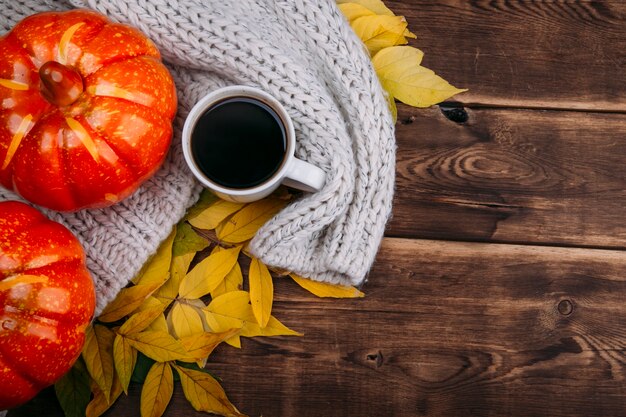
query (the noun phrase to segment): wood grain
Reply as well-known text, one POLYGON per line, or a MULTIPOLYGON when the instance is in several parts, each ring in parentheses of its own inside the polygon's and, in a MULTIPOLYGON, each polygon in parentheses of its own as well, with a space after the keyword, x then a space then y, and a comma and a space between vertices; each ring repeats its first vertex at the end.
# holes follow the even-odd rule
POLYGON ((587 0, 571 1, 553 0, 537 1, 515 0, 439 0, 404 0, 386 2, 395 13, 406 16, 410 28, 419 37, 410 43, 425 52, 424 66, 432 69, 457 87, 470 88, 468 92, 454 98, 460 102, 475 105, 605 110, 610 111, 626 111, 626 79, 623 75, 626 67, 626 2, 621 0, 603 1, 587 0))
MULTIPOLYGON (((355 300, 317 299, 286 278, 276 278, 274 314, 288 326, 305 333, 305 337, 245 339, 241 350, 221 345, 206 368, 221 377, 230 399, 250 416, 518 416, 617 416, 626 414, 626 312, 623 306, 623 295, 626 291, 626 252, 622 251, 386 238, 365 288, 366 298, 355 300)), ((137 416, 140 387, 133 385, 129 397, 122 396, 106 416, 137 416)), ((37 410, 48 409, 47 416, 56 415, 50 392, 25 407, 10 413, 10 417, 36 415, 37 410)), ((178 387, 165 416, 190 416, 195 415, 178 387)))
MULTIPOLYGON (((626 376, 626 312, 623 307, 623 295, 626 290, 626 253, 618 251, 396 239, 386 239, 366 288, 365 300, 322 300, 314 298, 287 279, 276 279, 275 314, 291 327, 305 333, 303 338, 269 338, 245 340, 241 351, 225 346, 218 348, 207 368, 221 377, 231 400, 244 412, 252 416, 422 416, 616 416, 625 414, 626 376)), ((135 386, 129 398, 122 398, 107 416, 136 416, 138 392, 135 386)), ((178 390, 165 416, 188 416, 195 415, 178 390)))
POLYGON ((580 112, 518 110, 506 109, 465 109, 467 122, 457 123, 446 118, 438 108, 420 110, 400 105, 396 136, 398 144, 396 190, 393 217, 387 230, 389 236, 501 242, 514 242, 622 248, 626 247, 626 151, 626 115, 580 112))

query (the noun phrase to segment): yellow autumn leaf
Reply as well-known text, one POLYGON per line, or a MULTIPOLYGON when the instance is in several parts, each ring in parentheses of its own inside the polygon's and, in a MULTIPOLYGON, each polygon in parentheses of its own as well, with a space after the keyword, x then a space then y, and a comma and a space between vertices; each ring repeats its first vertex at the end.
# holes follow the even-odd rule
POLYGON ((376 14, 381 15, 394 16, 394 13, 390 9, 386 7, 382 0, 337 0, 337 5, 350 4, 356 4, 361 6, 367 9, 376 14))
POLYGON ((121 319, 134 311, 154 292, 163 284, 159 283, 154 283, 149 285, 137 285, 125 288, 120 291, 115 299, 109 304, 105 308, 98 318, 102 322, 113 322, 121 319))
POLYGON ((124 392, 128 395, 128 387, 137 359, 137 352, 130 344, 123 335, 117 334, 115 338, 113 346, 113 355, 115 364, 115 368, 121 385, 124 392))
POLYGON ((424 54, 418 49, 406 46, 402 47, 385 48, 376 54, 371 60, 384 89, 397 99, 409 105, 417 107, 428 107, 445 100, 456 94, 463 92, 468 90, 454 87, 430 70, 419 65, 424 54))
MULTIPOLYGON (((382 13, 376 13, 370 9, 356 2, 346 2, 338 5, 340 10, 347 19, 350 24, 356 19, 365 16, 384 15, 391 16, 395 15, 388 9, 383 5, 389 13, 385 13, 374 6, 378 10, 382 13)), ((402 32, 403 36, 410 38, 416 38, 416 35, 411 32, 406 28, 403 33, 402 32)))
POLYGON ((157 300, 151 297, 154 300, 159 304, 155 306, 147 308, 137 312, 130 316, 118 330, 118 334, 125 335, 131 333, 141 332, 146 328, 163 313, 165 306, 157 300))
POLYGON ((195 252, 189 252, 181 255, 173 256, 170 268, 170 278, 165 283, 154 295, 165 305, 168 305, 177 297, 181 281, 187 273, 190 265, 195 256, 195 252))
POLYGON ((364 16, 356 19, 350 24, 354 31, 363 42, 372 55, 385 48, 409 43, 403 35, 407 27, 407 22, 402 16, 385 16, 377 15, 375 16, 364 16))
POLYGON ((319 297, 342 298, 359 298, 364 297, 364 293, 352 286, 345 286, 315 281, 301 277, 295 274, 290 274, 291 278, 300 286, 315 295, 319 297))
POLYGON ((211 296, 215 298, 228 292, 241 290, 243 287, 243 276, 241 268, 239 264, 240 263, 236 263, 231 270, 226 276, 222 282, 211 292, 211 296))
POLYGON ((132 347, 133 347, 155 361, 162 362, 177 360, 184 360, 189 358, 189 356, 180 342, 168 333, 157 331, 146 331, 139 333, 128 334, 126 338, 132 347))
POLYGON ((85 334, 85 341, 82 352, 82 355, 89 373, 107 399, 110 397, 114 375, 114 369, 113 346, 115 336, 113 332, 104 326, 99 325, 87 326, 85 334))
POLYGON ((174 386, 173 372, 169 363, 157 362, 152 365, 146 376, 141 392, 140 407, 141 417, 161 417, 172 397, 174 386))
POLYGON ((244 317, 244 324, 241 330, 240 335, 244 337, 249 337, 264 336, 268 337, 273 336, 303 336, 303 334, 290 329, 282 323, 274 316, 270 317, 265 327, 261 328, 260 325, 256 322, 251 310, 250 309, 247 317, 244 317))
POLYGON ((207 373, 182 367, 183 366, 173 365, 180 377, 181 383, 185 396, 195 410, 218 414, 223 416, 234 417, 245 416, 239 412, 227 397, 222 387, 212 376, 207 373))
POLYGON ((394 124, 397 122, 397 108, 394 97, 390 94, 385 91, 385 93, 389 108, 394 124))
POLYGON ((184 219, 185 222, 188 219, 196 217, 199 214, 214 203, 220 199, 213 193, 207 189, 204 189, 201 193, 197 202, 193 206, 189 208, 184 219))
POLYGON ((249 293, 245 291, 232 291, 213 299, 205 309, 207 322, 212 331, 217 333, 226 331, 235 328, 241 328, 243 325, 243 318, 248 316, 248 311, 251 312, 250 299, 249 293))
POLYGON ((204 332, 204 330, 201 316, 201 310, 197 310, 193 307, 177 300, 168 314, 171 315, 171 320, 175 336, 179 339, 204 332))
POLYGON ((198 361, 208 357, 219 344, 239 333, 239 329, 231 329, 224 332, 215 333, 205 332, 191 336, 179 339, 181 343, 190 356, 194 360, 198 361))
POLYGON ((214 253, 203 260, 194 267, 181 281, 179 292, 180 297, 194 299, 202 297, 212 291, 218 286, 233 267, 237 261, 241 246, 238 246, 233 248, 214 253))
MULTIPOLYGON (((155 309, 159 308, 163 310, 168 306, 155 297, 156 292, 153 296, 148 297, 137 309, 135 313, 138 313, 150 309, 155 309)), ((136 331, 150 330, 167 332, 168 330, 164 314, 160 313, 145 329, 138 330, 136 331)), ((132 317, 132 316, 128 318, 127 323, 132 317)), ((118 334, 121 329, 124 325, 118 330, 118 334)), ((139 321, 139 318, 133 320, 139 321)), ((128 331, 124 332, 128 334, 128 331)))
POLYGON ((271 275, 267 267, 256 258, 252 258, 249 270, 249 277, 248 275, 250 289, 249 291, 252 309, 257 322, 261 328, 266 326, 271 315, 273 300, 273 283, 271 275))
POLYGON ((245 206, 245 203, 238 203, 222 200, 218 200, 194 217, 188 219, 189 223, 196 228, 209 230, 214 229, 225 219, 245 206))
POLYGON ((111 392, 108 398, 105 395, 99 388, 97 384, 93 383, 91 389, 94 395, 94 396, 87 406, 85 413, 86 417, 99 417, 113 405, 123 391, 122 386, 117 375, 115 375, 113 381, 111 392))
MULTIPOLYGON (((234 291, 225 294, 212 300, 205 310, 207 321, 213 332, 223 332, 233 328, 241 328, 240 335, 245 337, 264 336, 272 336, 291 335, 300 336, 303 335, 286 327, 272 315, 270 317, 265 327, 261 328, 257 322, 250 304, 250 294, 244 291, 234 291)), ((236 347, 241 347, 238 341, 239 335, 225 341, 236 347)))
POLYGON ((377 15, 373 11, 357 3, 351 2, 339 3, 338 6, 340 10, 349 22, 351 22, 360 17, 377 15))
POLYGON ((144 266, 137 276, 132 281, 134 284, 149 285, 157 283, 163 283, 168 279, 172 253, 172 246, 174 238, 176 234, 176 226, 163 243, 159 247, 156 253, 144 266))
POLYGON ((275 198, 267 198, 247 205, 234 215, 219 228, 216 230, 218 238, 223 241, 233 243, 238 243, 246 241, 250 239, 255 235, 259 228, 269 220, 285 206, 287 201, 275 198))
MULTIPOLYGON (((248 292, 244 291, 232 291, 215 298, 211 302, 205 309, 205 318, 208 325, 212 331, 216 333, 228 331, 230 329, 241 329, 244 325, 243 317, 247 317, 253 315, 250 304, 250 297, 248 292)), ((239 349, 241 346, 239 335, 234 335, 225 342, 239 349)))

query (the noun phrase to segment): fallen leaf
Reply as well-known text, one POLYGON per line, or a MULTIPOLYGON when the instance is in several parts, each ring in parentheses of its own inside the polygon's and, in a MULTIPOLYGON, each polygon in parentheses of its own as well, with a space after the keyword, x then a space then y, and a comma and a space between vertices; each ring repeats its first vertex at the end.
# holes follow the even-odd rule
POLYGON ((198 201, 190 208, 188 210, 185 217, 187 219, 194 218, 217 201, 219 201, 218 197, 207 189, 204 189, 201 193, 198 201))
POLYGON ((145 379, 141 392, 140 407, 141 417, 161 417, 172 397, 174 387, 173 372, 169 363, 165 362, 156 362, 150 369, 145 379))
POLYGON ((54 385, 56 396, 66 417, 81 417, 85 415, 85 411, 90 400, 91 393, 89 386, 89 375, 86 370, 84 362, 79 358, 68 372, 60 379, 54 385))
POLYGON ((185 396, 195 410, 218 414, 223 416, 234 417, 243 416, 229 400, 220 384, 209 374, 176 365, 173 365, 180 377, 181 383, 185 396))
POLYGON ((382 0, 337 0, 337 4, 341 5, 344 4, 356 4, 366 8, 376 14, 381 15, 394 16, 394 13, 390 9, 386 7, 382 0))
POLYGON ((128 388, 137 358, 137 352, 123 335, 119 334, 115 336, 113 347, 113 354, 116 371, 121 385, 124 392, 128 395, 128 388))
POLYGON ((165 306, 157 300, 151 297, 150 298, 156 301, 158 305, 144 309, 135 313, 129 317, 123 325, 119 328, 118 333, 124 335, 131 333, 141 332, 146 328, 163 313, 165 306))
POLYGON ((338 6, 343 15, 347 18, 348 22, 351 22, 359 17, 376 15, 377 14, 362 5, 355 3, 351 2, 341 3, 338 2, 338 6))
POLYGON ((87 370, 103 392, 107 399, 110 397, 114 374, 113 343, 115 335, 111 330, 101 325, 95 325, 86 327, 85 338, 85 342, 83 347, 82 354, 87 370))
POLYGON ((397 99, 409 105, 417 107, 428 107, 445 100, 456 94, 463 92, 467 90, 454 87, 430 70, 419 65, 424 54, 416 48, 408 47, 384 48, 373 57, 372 62, 384 89, 397 99))
POLYGON ((108 304, 98 318, 99 321, 104 322, 113 322, 121 319, 134 311, 154 292, 163 284, 158 283, 154 283, 149 285, 137 285, 125 288, 120 291, 117 296, 112 302, 108 304))
POLYGON ((156 331, 146 331, 139 333, 127 334, 126 338, 133 347, 148 357, 156 361, 161 362, 189 359, 189 356, 179 341, 168 333, 156 331))
POLYGON ((168 305, 177 297, 181 281, 187 273, 190 265, 195 256, 195 252, 191 252, 175 256, 172 259, 170 269, 170 278, 165 283, 154 295, 165 305, 168 305))
POLYGON ((95 383, 92 387, 92 391, 94 396, 87 406, 85 414, 86 417, 99 417, 111 407, 123 392, 121 384, 118 377, 114 376, 111 393, 108 399, 95 383))
POLYGON ((385 93, 391 115, 392 115, 392 118, 394 125, 397 121, 397 108, 394 97, 390 94, 385 91, 385 93))
POLYGON ((208 357, 219 344, 239 333, 239 329, 231 329, 224 332, 216 333, 205 332, 187 337, 181 338, 180 341, 183 346, 193 360, 198 361, 208 357))
POLYGON ((243 203, 238 203, 221 200, 217 200, 212 204, 194 217, 189 217, 188 221, 193 226, 199 229, 204 229, 209 230, 214 229, 224 220, 229 216, 235 213, 246 205, 243 203))
POLYGON ((179 339, 204 332, 204 330, 201 315, 200 317, 201 311, 197 310, 193 307, 177 300, 173 306, 169 313, 171 316, 171 320, 175 336, 179 339))
MULTIPOLYGON (((245 291, 232 291, 215 298, 211 302, 205 309, 205 318, 212 331, 216 333, 228 331, 230 329, 241 329, 244 325, 243 318, 253 314, 249 303, 250 299, 249 293, 245 291)), ((241 348, 241 343, 238 334, 224 341, 234 347, 241 348)))
POLYGON ((252 258, 249 270, 249 277, 248 275, 250 289, 249 291, 252 309, 257 322, 261 328, 266 326, 271 315, 273 300, 273 284, 272 277, 267 267, 256 258, 252 258))
POLYGON ((276 317, 272 316, 269 319, 265 327, 261 328, 252 315, 250 315, 244 319, 244 325, 241 329, 240 335, 244 337, 249 337, 264 336, 268 337, 273 336, 303 336, 303 334, 290 329, 280 322, 276 317))
POLYGON ((181 281, 179 292, 180 297, 194 299, 202 297, 212 291, 218 286, 233 267, 237 261, 241 246, 238 246, 233 248, 214 253, 203 260, 194 267, 181 281))
POLYGON ((315 295, 319 297, 342 298, 359 298, 364 297, 364 294, 356 288, 351 286, 344 286, 321 282, 315 281, 301 277, 295 274, 290 274, 291 278, 300 286, 315 295))
POLYGON ((168 237, 159 247, 155 254, 144 266, 137 276, 131 281, 135 284, 148 285, 159 283, 163 283, 168 279, 170 266, 172 255, 172 247, 174 238, 176 234, 176 226, 168 237))
POLYGON ((210 244, 207 240, 197 234, 189 224, 183 221, 177 225, 177 232, 173 242, 172 253, 173 257, 190 253, 195 253, 205 248, 210 244))
POLYGON ((217 333, 226 331, 235 328, 241 328, 243 325, 243 318, 248 316, 248 311, 251 312, 250 299, 249 293, 245 291, 233 291, 215 298, 209 303, 205 310, 208 314, 206 316, 208 324, 212 331, 217 333))
MULTIPOLYGON (((160 301, 162 300, 156 298, 156 293, 154 293, 153 296, 148 297, 136 310, 135 314, 146 310, 153 309, 162 309, 162 311, 168 306, 160 301)), ((168 332, 166 321, 163 313, 159 314, 145 329, 137 330, 138 331, 148 330, 163 331, 168 332)), ((118 330, 118 334, 123 326, 118 330)), ((139 318, 133 320, 139 321, 139 318)), ((129 333, 127 330, 125 333, 129 333)), ((130 320, 130 318, 126 321, 130 320)))
POLYGON ((247 205, 242 209, 231 217, 228 221, 223 224, 223 227, 216 229, 217 237, 224 242, 237 243, 243 242, 249 240, 255 235, 259 228, 269 220, 285 206, 286 201, 275 198, 267 198, 247 205))
POLYGON ((241 290, 243 287, 243 276, 241 268, 238 262, 237 262, 223 280, 211 293, 212 298, 215 298, 228 292, 241 290))
MULTIPOLYGON (((365 0, 367 1, 361 1, 340 3, 338 6, 341 11, 347 19, 350 24, 359 17, 379 15, 391 16, 395 16, 392 11, 387 8, 381 1, 365 0), (366 4, 371 8, 368 8, 362 4, 366 4), (372 11, 377 9, 377 12, 372 11)), ((402 34, 406 37, 415 39, 417 36, 406 28, 402 34)))
POLYGON ((406 20, 400 16, 385 16, 377 15, 375 16, 365 16, 355 19, 351 24, 354 31, 363 42, 372 55, 385 48, 409 43, 403 35, 407 27, 406 20))
POLYGON ((153 359, 149 358, 142 353, 138 352, 136 365, 131 378, 131 382, 141 384, 145 381, 145 377, 146 377, 149 370, 155 362, 153 359))

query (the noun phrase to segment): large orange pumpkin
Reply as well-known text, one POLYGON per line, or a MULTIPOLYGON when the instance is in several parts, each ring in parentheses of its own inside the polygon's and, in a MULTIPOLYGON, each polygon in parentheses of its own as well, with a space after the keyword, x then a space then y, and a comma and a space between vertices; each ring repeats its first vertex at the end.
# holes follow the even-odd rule
POLYGON ((57 210, 70 211, 90 207, 104 207, 125 198, 158 169, 168 150, 172 133, 172 123, 176 110, 176 94, 173 80, 161 61, 159 52, 151 41, 136 29, 122 24, 114 24, 98 13, 83 10, 64 12, 46 12, 27 17, 0 39, 0 184, 36 204, 57 210))
POLYGON ((67 372, 80 354, 84 341, 84 332, 92 317, 95 306, 95 294, 93 284, 85 265, 85 256, 81 246, 69 230, 57 223, 49 220, 36 210, 22 203, 14 202, 0 202, 0 410, 16 406, 27 401, 43 388, 53 383, 67 372))

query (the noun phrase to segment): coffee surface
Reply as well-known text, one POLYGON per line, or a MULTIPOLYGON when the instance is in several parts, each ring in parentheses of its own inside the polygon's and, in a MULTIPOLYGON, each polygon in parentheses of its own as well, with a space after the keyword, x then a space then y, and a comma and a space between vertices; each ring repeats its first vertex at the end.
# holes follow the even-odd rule
POLYGON ((263 103, 249 98, 237 97, 224 100, 205 111, 199 119, 192 135, 191 148, 198 168, 212 181, 227 188, 242 189, 254 187, 270 179, 280 168, 285 156, 286 146, 286 132, 280 118, 270 107, 263 103))

